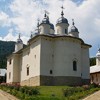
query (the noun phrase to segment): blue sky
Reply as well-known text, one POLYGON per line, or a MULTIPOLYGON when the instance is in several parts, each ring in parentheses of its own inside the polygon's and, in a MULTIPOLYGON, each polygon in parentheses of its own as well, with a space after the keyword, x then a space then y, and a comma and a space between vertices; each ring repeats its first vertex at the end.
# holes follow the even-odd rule
MULTIPOLYGON (((98 48, 98 45, 100 45, 100 9, 99 11, 100 0, 0 0, 0 40, 11 41, 16 41, 17 37, 18 37, 18 33, 21 33, 22 40, 26 43, 30 36, 31 31, 34 31, 36 28, 37 20, 39 17, 40 21, 43 19, 44 10, 46 9, 49 13, 50 21, 55 25, 57 20, 60 16, 61 10, 61 5, 63 4, 65 9, 64 10, 64 15, 68 20, 71 27, 71 21, 74 17, 75 21, 75 24, 78 29, 80 33, 80 38, 81 38, 87 43, 92 45, 92 47, 90 50, 90 57, 95 56, 96 53, 98 48)), ((56 26, 55 29, 56 31, 56 26)), ((70 30, 70 27, 69 28, 70 30)))

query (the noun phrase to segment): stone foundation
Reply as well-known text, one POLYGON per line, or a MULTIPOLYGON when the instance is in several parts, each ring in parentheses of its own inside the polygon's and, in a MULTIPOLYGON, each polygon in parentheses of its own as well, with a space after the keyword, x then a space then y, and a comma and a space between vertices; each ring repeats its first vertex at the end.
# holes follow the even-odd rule
POLYGON ((32 77, 27 80, 22 81, 20 84, 22 86, 26 86, 24 85, 29 86, 40 86, 40 76, 34 76, 36 77, 32 77))
POLYGON ((89 84, 90 82, 90 80, 88 79, 81 79, 81 77, 77 77, 65 76, 44 76, 43 75, 39 76, 33 77, 27 80, 25 80, 20 83, 22 87, 23 86, 26 86, 24 85, 29 86, 59 86, 63 85, 78 86, 84 84, 89 84))
POLYGON ((82 79, 79 77, 63 76, 40 76, 40 85, 49 85, 56 86, 67 85, 74 86, 78 85, 82 85, 82 79))

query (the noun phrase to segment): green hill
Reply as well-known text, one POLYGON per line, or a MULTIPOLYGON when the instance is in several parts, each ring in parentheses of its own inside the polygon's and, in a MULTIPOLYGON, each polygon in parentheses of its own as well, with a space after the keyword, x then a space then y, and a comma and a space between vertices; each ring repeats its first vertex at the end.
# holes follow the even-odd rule
POLYGON ((6 57, 11 54, 14 50, 15 46, 15 42, 11 41, 0 41, 0 68, 6 68, 7 64, 7 58, 6 57))

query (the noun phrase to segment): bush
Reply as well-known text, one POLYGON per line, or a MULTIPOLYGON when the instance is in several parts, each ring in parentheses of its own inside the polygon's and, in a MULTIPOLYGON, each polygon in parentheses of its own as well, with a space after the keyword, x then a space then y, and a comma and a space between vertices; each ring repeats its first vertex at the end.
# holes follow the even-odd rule
POLYGON ((90 84, 90 88, 94 88, 99 87, 99 85, 95 83, 91 83, 93 84, 90 84))
POLYGON ((20 92, 30 95, 39 95, 40 93, 38 88, 36 87, 31 87, 23 86, 25 87, 20 87, 20 90, 19 88, 20 92))
POLYGON ((81 92, 84 91, 84 88, 80 87, 75 87, 77 88, 73 87, 69 87, 71 88, 63 89, 63 94, 65 97, 70 96, 77 92, 81 92))

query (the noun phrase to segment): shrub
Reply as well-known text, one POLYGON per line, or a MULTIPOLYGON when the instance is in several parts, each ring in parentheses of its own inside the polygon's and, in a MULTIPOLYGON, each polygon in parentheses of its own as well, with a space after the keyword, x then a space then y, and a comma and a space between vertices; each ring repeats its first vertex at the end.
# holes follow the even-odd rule
POLYGON ((89 90, 90 88, 90 86, 88 85, 83 85, 82 88, 83 86, 84 90, 89 90))
POLYGON ((95 83, 91 83, 93 84, 90 84, 90 88, 94 88, 99 87, 99 85, 95 83))

